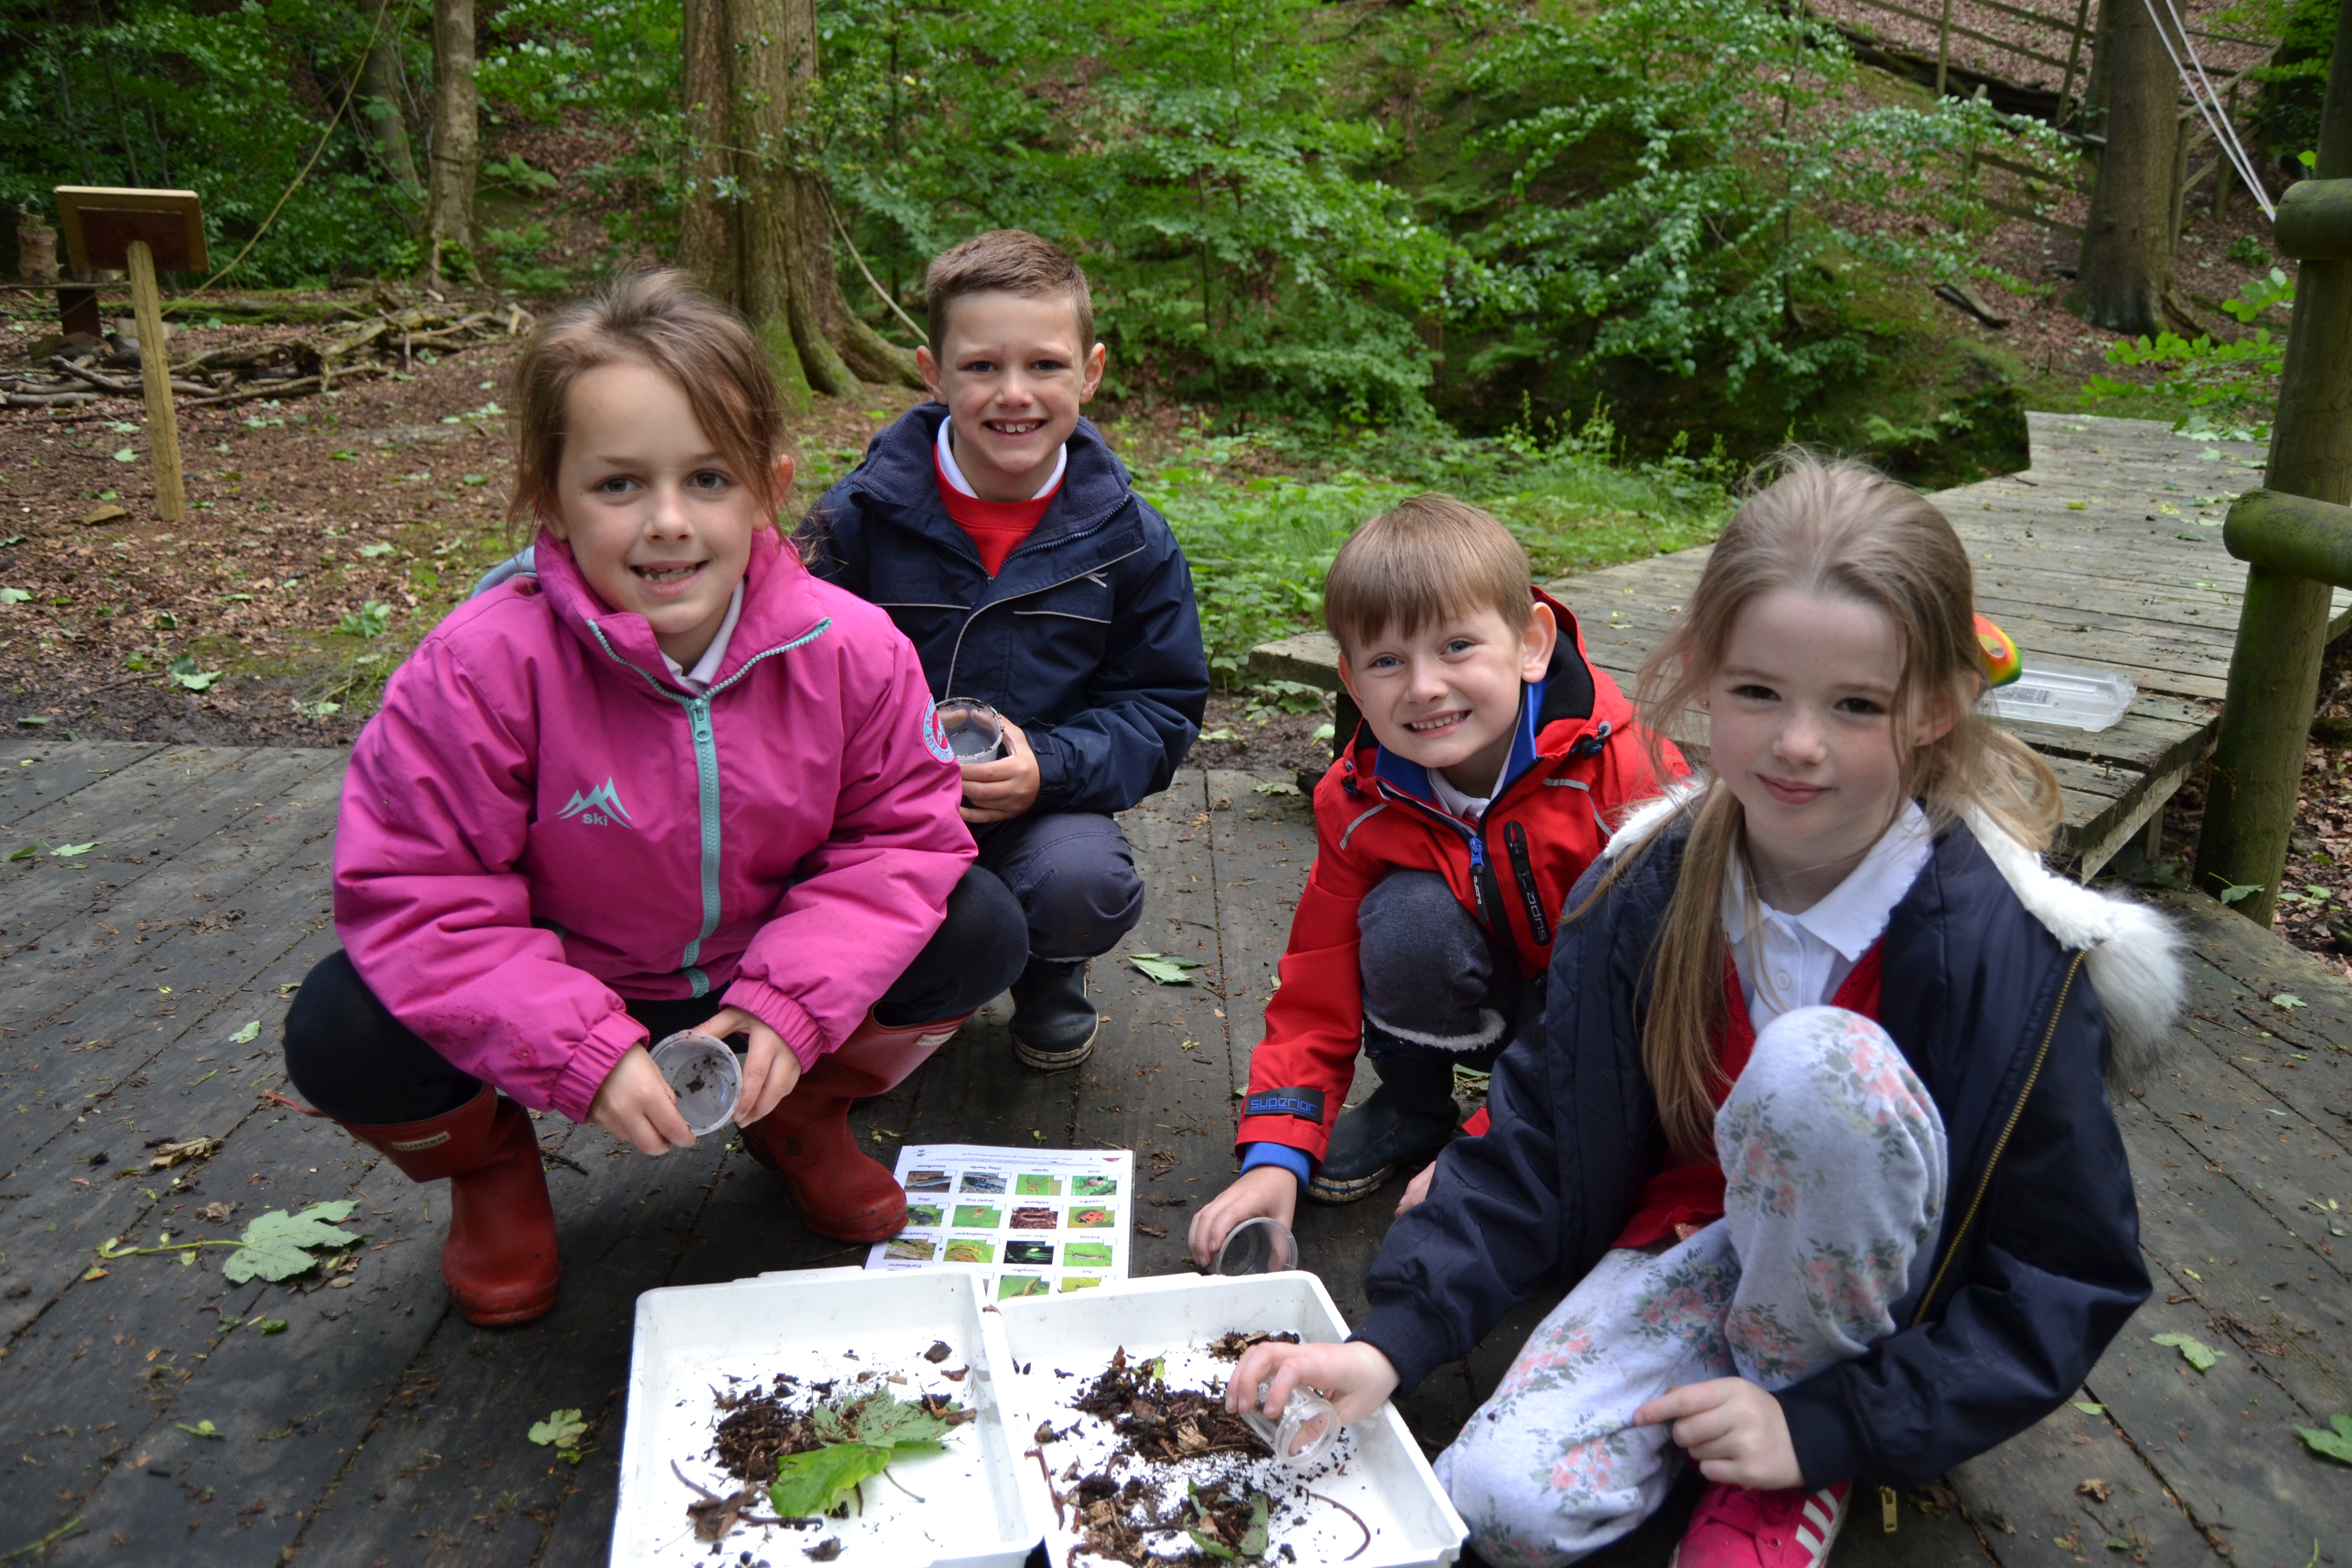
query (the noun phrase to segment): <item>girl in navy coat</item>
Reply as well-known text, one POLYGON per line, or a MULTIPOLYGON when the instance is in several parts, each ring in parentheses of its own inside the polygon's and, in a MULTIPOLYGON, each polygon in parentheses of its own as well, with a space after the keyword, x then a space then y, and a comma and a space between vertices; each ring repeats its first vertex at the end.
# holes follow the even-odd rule
POLYGON ((2174 934, 2153 912, 2057 879, 2039 862, 2061 805, 2049 768, 1975 711, 1982 686, 1969 557, 1946 519, 1927 500, 1862 467, 1796 458, 1731 521, 1678 625, 1643 673, 1644 708, 1659 729, 1695 708, 1707 713, 1710 776, 1629 821, 1571 896, 1552 960, 1545 1013, 1496 1061, 1487 1135, 1452 1143, 1382 1247, 1367 1284, 1373 1310, 1346 1345, 1258 1346, 1235 1371, 1229 1403, 1265 1383, 1270 1412, 1299 1384, 1325 1389, 1349 1420, 1472 1349, 1507 1309, 1556 1270, 1578 1281, 1435 1467, 1490 1564, 1564 1564, 1624 1536, 1658 1506, 1688 1459, 1711 1482, 1677 1553, 1679 1568, 1822 1563, 1845 1515, 1853 1481, 1917 1484, 2025 1429, 2067 1398, 2147 1293, 2130 1175, 2105 1083, 2150 1061, 2183 994, 2174 934))

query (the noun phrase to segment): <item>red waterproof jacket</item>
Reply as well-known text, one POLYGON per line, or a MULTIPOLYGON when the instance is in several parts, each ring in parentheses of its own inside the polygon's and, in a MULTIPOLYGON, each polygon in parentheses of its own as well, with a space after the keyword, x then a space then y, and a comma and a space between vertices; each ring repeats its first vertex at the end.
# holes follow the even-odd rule
MULTIPOLYGON (((1265 1037, 1255 1050, 1237 1142, 1286 1144, 1319 1163, 1352 1079, 1362 1026, 1358 914, 1360 902, 1392 868, 1433 869, 1532 979, 1545 973, 1563 902, 1578 879, 1601 851, 1623 808, 1661 793, 1633 708, 1609 675, 1590 664, 1574 615, 1537 588, 1561 629, 1545 679, 1528 686, 1507 783, 1476 826, 1452 816, 1436 803, 1423 768, 1382 750, 1363 724, 1315 790, 1318 853, 1278 968, 1279 984, 1267 1007, 1265 1037)), ((1670 778, 1687 771, 1677 751, 1660 742, 1670 778)))

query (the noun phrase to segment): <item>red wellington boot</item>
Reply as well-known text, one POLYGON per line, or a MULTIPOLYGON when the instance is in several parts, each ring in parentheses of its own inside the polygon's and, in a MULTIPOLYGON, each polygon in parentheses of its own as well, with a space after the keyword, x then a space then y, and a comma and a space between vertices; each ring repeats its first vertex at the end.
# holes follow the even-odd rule
POLYGON ((341 1125, 357 1139, 379 1151, 413 1181, 449 1180, 452 1213, 442 1260, 443 1273, 459 1315, 478 1326, 526 1323, 546 1313, 555 1302, 561 1272, 553 1216, 538 1142, 530 1118, 520 1106, 486 1085, 476 1098, 456 1110, 434 1119, 398 1125, 341 1125))
POLYGON ((902 1229, 906 1210, 905 1194, 890 1172, 860 1150, 845 1121, 853 1100, 881 1094, 897 1086, 954 1035, 971 1015, 915 1026, 880 1026, 870 1014, 841 1047, 819 1058, 772 1111, 743 1131, 747 1147, 758 1162, 784 1177, 808 1228, 827 1237, 854 1243, 886 1239, 902 1229))

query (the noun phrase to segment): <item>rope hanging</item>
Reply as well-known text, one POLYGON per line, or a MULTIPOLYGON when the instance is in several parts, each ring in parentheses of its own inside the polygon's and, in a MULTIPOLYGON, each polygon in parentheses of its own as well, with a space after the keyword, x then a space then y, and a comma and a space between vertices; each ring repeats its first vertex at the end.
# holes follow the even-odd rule
POLYGON ((2254 196, 2267 221, 2275 220, 2276 209, 2250 157, 2238 138, 2227 109, 2216 92, 2173 0, 2163 0, 2165 16, 2158 15, 2156 0, 2142 0, 2190 100, 2221 150, 2251 195, 2254 196), (2179 37, 2180 49, 2174 48, 2173 34, 2165 27, 2167 16, 2179 37))

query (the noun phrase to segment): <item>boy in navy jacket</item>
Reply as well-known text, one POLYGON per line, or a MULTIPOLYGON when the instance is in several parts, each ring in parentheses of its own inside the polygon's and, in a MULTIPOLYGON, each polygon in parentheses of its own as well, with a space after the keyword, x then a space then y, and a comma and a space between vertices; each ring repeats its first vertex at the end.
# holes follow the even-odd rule
POLYGON ((981 848, 980 865, 1002 879, 1026 916, 1031 960, 1013 991, 1015 1054, 1042 1071, 1075 1067, 1090 1054, 1100 1019, 1086 993, 1087 961, 1109 950, 1140 918, 1144 889, 1113 816, 1167 785, 1198 732, 1210 682, 1189 568, 1167 523, 1133 491, 1127 470, 1078 411, 1098 384, 1105 361, 1084 273, 1057 246, 1020 230, 979 235, 940 256, 927 274, 930 343, 917 359, 937 401, 912 409, 877 436, 859 467, 824 496, 802 527, 814 573, 880 605, 917 647, 935 700, 978 699, 1006 719, 1004 757, 963 764, 966 818, 981 848))

